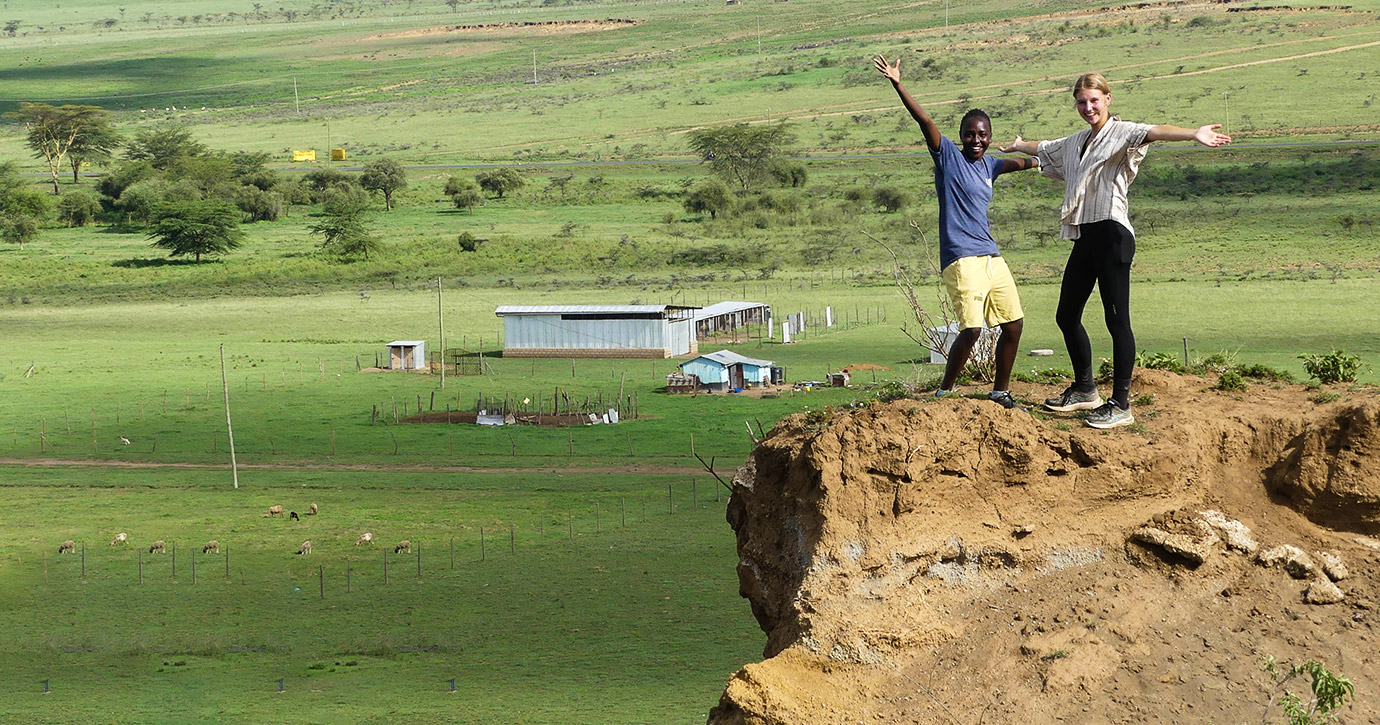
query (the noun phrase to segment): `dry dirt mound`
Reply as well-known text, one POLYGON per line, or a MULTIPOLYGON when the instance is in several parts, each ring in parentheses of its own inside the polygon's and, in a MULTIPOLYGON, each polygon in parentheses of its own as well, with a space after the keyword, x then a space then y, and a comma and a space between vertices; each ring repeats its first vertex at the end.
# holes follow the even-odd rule
MULTIPOLYGON (((1260 658, 1267 654, 1292 663, 1316 658, 1356 682, 1355 699, 1340 722, 1380 722, 1380 632, 1375 631, 1380 535, 1380 395, 1357 391, 1320 406, 1299 386, 1229 395, 1210 389, 1211 380, 1141 370, 1135 392, 1154 395, 1155 403, 1136 407, 1137 427, 1097 432, 1064 415, 1042 418, 973 400, 904 400, 836 414, 824 421, 789 417, 757 448, 737 477, 728 517, 738 539, 740 588, 767 637, 764 660, 734 674, 710 723, 1259 722, 1269 696, 1260 658)), ((1017 385, 1016 395, 1039 399, 1058 391, 1017 385)))

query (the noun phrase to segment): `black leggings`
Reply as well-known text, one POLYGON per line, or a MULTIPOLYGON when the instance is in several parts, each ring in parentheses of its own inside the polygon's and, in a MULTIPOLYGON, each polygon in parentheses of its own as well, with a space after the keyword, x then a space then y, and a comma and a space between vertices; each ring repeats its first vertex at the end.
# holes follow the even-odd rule
POLYGON ((1080 225, 1080 239, 1075 241, 1064 272, 1055 320, 1063 334, 1073 367, 1076 385, 1087 391, 1094 390, 1093 363, 1090 341, 1082 322, 1083 311, 1096 283, 1104 309, 1105 321, 1113 342, 1114 385, 1112 398, 1123 408, 1129 407, 1129 393, 1135 355, 1135 343, 1129 315, 1129 292, 1130 270, 1135 248, 1135 239, 1130 231, 1113 220, 1080 225))

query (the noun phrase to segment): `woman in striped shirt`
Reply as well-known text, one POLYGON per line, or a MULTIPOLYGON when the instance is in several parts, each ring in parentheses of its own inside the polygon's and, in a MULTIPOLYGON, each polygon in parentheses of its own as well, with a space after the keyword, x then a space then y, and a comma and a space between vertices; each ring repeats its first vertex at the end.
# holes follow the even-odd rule
POLYGON ((1195 141, 1211 148, 1229 143, 1231 137, 1218 133, 1219 123, 1188 129, 1170 125, 1149 125, 1123 121, 1108 114, 1113 95, 1104 76, 1093 72, 1080 77, 1072 87, 1076 110, 1090 127, 1059 140, 1030 142, 1019 137, 999 150, 1039 156, 1043 175, 1065 181, 1065 196, 1061 209, 1061 238, 1075 242, 1064 272, 1056 317, 1070 355, 1075 375, 1074 383, 1059 396, 1045 400, 1046 408, 1057 411, 1093 410, 1084 421, 1094 428, 1109 428, 1134 423, 1129 394, 1136 347, 1128 310, 1130 269, 1135 249, 1134 233, 1128 215, 1127 192, 1151 141, 1195 141), (1105 403, 1098 393, 1093 375, 1091 345, 1080 319, 1095 284, 1099 289, 1105 320, 1113 341, 1114 392, 1105 403))

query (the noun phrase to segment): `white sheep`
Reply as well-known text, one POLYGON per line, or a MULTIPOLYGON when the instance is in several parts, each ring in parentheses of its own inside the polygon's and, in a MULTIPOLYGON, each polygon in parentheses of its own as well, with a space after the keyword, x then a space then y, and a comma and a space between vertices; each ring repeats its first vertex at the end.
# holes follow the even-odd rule
POLYGON ((149 553, 166 553, 166 542, 163 540, 157 540, 151 544, 148 548, 149 553))
POLYGON ((127 534, 124 532, 120 532, 110 541, 110 545, 114 546, 117 544, 122 544, 127 542, 128 538, 127 534))
POLYGON ((66 540, 60 544, 58 551, 59 554, 68 553, 75 553, 76 543, 72 540, 66 540))
POLYGON ((310 554, 312 550, 312 544, 309 539, 302 544, 297 553, 299 555, 303 555, 310 554))
POLYGON ((314 502, 309 505, 308 515, 314 515, 318 514, 319 509, 317 504, 314 502))
POLYGON ((218 540, 209 540, 203 547, 203 554, 213 551, 219 554, 220 544, 218 540))
POLYGON ((398 543, 395 547, 395 554, 405 551, 411 552, 412 545, 410 540, 403 540, 398 543))
POLYGON ((284 510, 282 505, 273 505, 268 508, 268 511, 265 517, 279 516, 283 515, 284 510))
POLYGON ((355 545, 358 546, 364 544, 373 542, 373 533, 365 532, 356 540, 355 545))

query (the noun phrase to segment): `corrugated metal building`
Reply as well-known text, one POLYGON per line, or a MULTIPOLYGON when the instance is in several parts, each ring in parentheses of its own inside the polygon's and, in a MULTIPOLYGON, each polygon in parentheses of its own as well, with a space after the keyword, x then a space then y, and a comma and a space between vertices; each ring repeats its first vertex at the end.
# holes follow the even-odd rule
POLYGON ((725 349, 702 355, 679 365, 682 373, 696 376, 702 387, 718 391, 743 388, 745 384, 763 385, 771 383, 772 361, 750 358, 725 349))
POLYGON ((730 333, 735 330, 753 325, 765 325, 771 315, 771 308, 763 303, 732 301, 724 301, 696 310, 694 316, 697 339, 703 340, 716 335, 730 333))
POLYGON ((494 313, 504 320, 504 357, 613 357, 666 358, 698 352, 694 332, 693 311, 698 308, 669 305, 552 305, 548 306, 499 306, 494 313))

